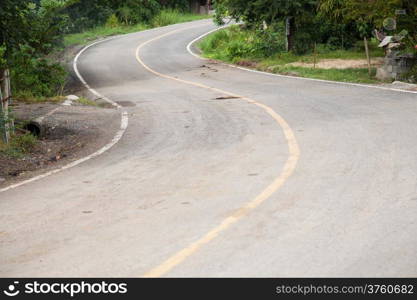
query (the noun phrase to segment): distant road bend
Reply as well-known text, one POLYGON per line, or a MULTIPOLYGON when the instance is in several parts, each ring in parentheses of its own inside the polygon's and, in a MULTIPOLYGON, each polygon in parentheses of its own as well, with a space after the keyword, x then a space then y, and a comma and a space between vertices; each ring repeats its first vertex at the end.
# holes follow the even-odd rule
POLYGON ((270 76, 237 69, 194 57, 186 50, 190 41, 215 28, 209 19, 125 35, 90 47, 78 59, 78 69, 88 84, 102 95, 126 105, 129 116, 129 127, 120 142, 102 155, 70 169, 0 194, 0 276, 7 277, 128 277, 132 276, 207 277, 285 277, 417 276, 417 94, 291 78, 270 76))

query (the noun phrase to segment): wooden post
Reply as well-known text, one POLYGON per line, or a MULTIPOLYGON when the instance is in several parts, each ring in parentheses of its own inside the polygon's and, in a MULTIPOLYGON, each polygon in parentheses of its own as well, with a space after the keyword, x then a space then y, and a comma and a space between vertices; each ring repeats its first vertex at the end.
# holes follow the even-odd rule
POLYGON ((2 139, 4 143, 8 144, 10 139, 10 134, 11 124, 9 118, 9 100, 11 95, 10 91, 10 79, 9 70, 7 69, 2 71, 0 75, 1 79, 0 86, 0 99, 1 103, 0 108, 0 132, 2 139))
POLYGON ((371 77, 371 61, 369 52, 368 43, 366 36, 365 35, 364 40, 365 49, 367 60, 369 76, 371 77))
POLYGON ((316 68, 317 58, 317 44, 315 41, 314 46, 314 50, 313 54, 314 58, 314 69, 316 68))

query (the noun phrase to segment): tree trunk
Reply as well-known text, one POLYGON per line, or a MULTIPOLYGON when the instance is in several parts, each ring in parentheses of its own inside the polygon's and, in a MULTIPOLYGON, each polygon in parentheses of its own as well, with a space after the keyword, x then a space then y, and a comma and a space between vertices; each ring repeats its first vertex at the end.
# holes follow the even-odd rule
POLYGON ((9 102, 11 95, 9 69, 0 70, 0 103, 1 101, 0 109, 0 134, 2 139, 4 143, 8 144, 10 137, 10 132, 13 127, 13 123, 10 122, 9 117, 9 102))
POLYGON ((287 17, 286 20, 286 27, 287 47, 287 51, 292 51, 294 48, 295 27, 295 21, 294 17, 287 17))

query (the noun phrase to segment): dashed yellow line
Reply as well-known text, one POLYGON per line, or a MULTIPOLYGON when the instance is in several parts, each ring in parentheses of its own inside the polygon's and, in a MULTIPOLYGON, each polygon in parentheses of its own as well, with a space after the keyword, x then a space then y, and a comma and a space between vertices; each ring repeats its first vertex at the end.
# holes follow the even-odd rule
POLYGON ((212 241, 221 233, 240 220, 250 212, 259 206, 281 187, 292 174, 296 167, 300 154, 300 150, 293 131, 285 120, 270 107, 264 104, 258 102, 250 98, 199 83, 176 78, 165 74, 160 73, 152 69, 144 63, 140 56, 140 50, 145 46, 157 40, 185 29, 179 29, 161 35, 147 41, 138 46, 136 50, 136 59, 146 70, 160 77, 172 80, 189 85, 206 89, 212 91, 217 92, 244 100, 261 108, 269 114, 279 125, 283 131, 286 140, 288 145, 289 152, 289 156, 279 176, 255 198, 247 203, 234 213, 226 218, 218 225, 208 232, 202 237, 176 253, 160 264, 143 275, 143 277, 160 277, 167 273, 196 252, 202 247, 212 241))

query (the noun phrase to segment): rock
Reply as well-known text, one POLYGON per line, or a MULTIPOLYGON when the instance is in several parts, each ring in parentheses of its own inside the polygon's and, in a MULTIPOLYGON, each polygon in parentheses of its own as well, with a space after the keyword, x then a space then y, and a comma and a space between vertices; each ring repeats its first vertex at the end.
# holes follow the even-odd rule
POLYGON ((75 101, 79 99, 79 97, 75 95, 68 95, 66 98, 66 99, 71 101, 75 101))
POLYGON ((388 44, 393 42, 393 36, 386 36, 378 46, 379 47, 384 47, 388 45, 388 44))
POLYGON ((387 71, 387 70, 382 67, 377 69, 376 77, 378 80, 385 81, 391 80, 393 79, 391 73, 387 71))

